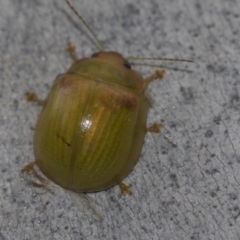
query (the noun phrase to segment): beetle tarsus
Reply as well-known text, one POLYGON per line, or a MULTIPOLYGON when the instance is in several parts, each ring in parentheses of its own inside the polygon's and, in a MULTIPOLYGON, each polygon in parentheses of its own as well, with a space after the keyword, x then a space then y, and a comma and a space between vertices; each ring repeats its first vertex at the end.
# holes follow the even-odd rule
POLYGON ((131 187, 123 183, 120 183, 119 185, 121 192, 121 193, 123 196, 130 195, 132 194, 131 189, 131 187))
POLYGON ((76 46, 74 44, 70 43, 68 43, 66 47, 66 50, 69 54, 73 61, 74 62, 78 60, 78 58, 76 52, 76 46))
POLYGON ((32 175, 33 176, 38 180, 39 180, 40 183, 35 182, 31 180, 27 179, 28 182, 35 187, 43 188, 47 186, 47 183, 48 181, 37 173, 37 172, 34 168, 35 163, 36 165, 35 161, 33 162, 32 162, 25 166, 21 171, 22 174, 32 175))
POLYGON ((28 92, 24 95, 26 95, 26 100, 30 102, 35 102, 39 104, 40 106, 44 106, 45 102, 44 100, 39 99, 35 92, 28 92))
POLYGON ((163 125, 160 123, 155 123, 157 122, 154 123, 149 127, 147 129, 148 132, 156 133, 160 133, 161 131, 161 129, 163 125))
POLYGON ((156 79, 163 79, 165 72, 164 70, 156 70, 155 73, 148 77, 144 79, 145 84, 145 88, 144 89, 147 87, 149 83, 156 79))

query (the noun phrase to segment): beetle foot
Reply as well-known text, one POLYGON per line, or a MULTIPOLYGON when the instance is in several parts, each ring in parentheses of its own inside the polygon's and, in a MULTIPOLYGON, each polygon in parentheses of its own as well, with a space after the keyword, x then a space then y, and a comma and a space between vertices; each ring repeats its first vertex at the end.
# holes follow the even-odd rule
POLYGON ((131 187, 123 183, 120 183, 119 185, 121 193, 123 196, 130 195, 132 194, 131 189, 131 187))
POLYGON ((157 122, 154 123, 149 127, 147 129, 148 132, 159 133, 161 132, 161 127, 162 129, 163 124, 159 123, 155 123, 157 122))
POLYGON ((156 70, 155 73, 148 77, 144 79, 144 80, 146 84, 146 86, 152 81, 156 79, 162 79, 164 77, 165 71, 163 70, 156 70))
POLYGON ((40 183, 36 182, 35 182, 29 179, 26 179, 29 183, 35 187, 44 188, 46 188, 48 183, 47 179, 46 179, 39 175, 35 169, 34 170, 34 165, 37 163, 33 162, 32 162, 30 163, 24 167, 21 171, 22 174, 25 174, 30 176, 30 175, 36 178, 39 182, 40 183))
POLYGON ((46 101, 39 99, 35 92, 28 92, 24 95, 26 95, 26 100, 30 102, 37 102, 40 106, 44 106, 44 102, 46 101))
POLYGON ((76 52, 76 46, 69 42, 66 47, 66 50, 69 54, 73 61, 74 62, 78 60, 78 58, 76 52))

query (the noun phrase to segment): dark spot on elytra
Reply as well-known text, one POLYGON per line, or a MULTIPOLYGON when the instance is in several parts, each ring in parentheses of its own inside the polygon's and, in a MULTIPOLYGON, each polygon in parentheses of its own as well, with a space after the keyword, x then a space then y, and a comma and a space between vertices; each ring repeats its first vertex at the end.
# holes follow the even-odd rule
POLYGON ((73 146, 70 144, 72 143, 67 142, 64 138, 65 137, 63 137, 58 134, 57 133, 57 137, 62 140, 62 142, 68 146, 69 147, 73 146))

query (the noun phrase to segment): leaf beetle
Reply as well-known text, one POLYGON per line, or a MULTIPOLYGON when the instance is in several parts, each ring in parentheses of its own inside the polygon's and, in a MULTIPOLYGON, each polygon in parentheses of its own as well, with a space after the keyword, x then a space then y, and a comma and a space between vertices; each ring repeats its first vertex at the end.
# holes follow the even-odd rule
POLYGON ((138 58, 132 57, 124 58, 120 53, 112 51, 104 51, 103 46, 94 33, 74 8, 69 1, 65 0, 67 4, 89 30, 97 42, 100 50, 88 58, 78 59, 76 54, 74 45, 68 44, 67 49, 74 62, 66 72, 57 76, 45 101, 39 100, 35 93, 28 93, 27 97, 29 101, 37 101, 43 108, 37 122, 34 137, 34 150, 35 160, 22 169, 23 173, 34 175, 41 183, 30 181, 33 185, 41 187, 46 185, 45 179, 38 174, 34 168, 36 164, 46 177, 63 188, 76 192, 94 192, 104 190, 120 183, 133 169, 140 155, 146 131, 160 132, 160 125, 155 123, 152 127, 146 128, 149 101, 144 93, 149 83, 156 79, 162 79, 164 75, 164 70, 158 70, 152 75, 144 79, 136 71, 131 68, 130 60, 140 59, 186 61, 192 61, 181 59, 146 58, 138 58))

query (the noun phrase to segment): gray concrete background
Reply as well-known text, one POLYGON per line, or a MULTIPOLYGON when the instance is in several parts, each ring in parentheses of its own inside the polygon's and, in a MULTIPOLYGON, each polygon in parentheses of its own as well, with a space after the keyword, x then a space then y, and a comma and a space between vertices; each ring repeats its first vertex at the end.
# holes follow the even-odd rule
POLYGON ((63 1, 51 0, 0 0, 0 68, 1 72, 0 87, 0 240, 55 239, 59 240, 104 239, 157 239, 228 239, 235 240, 240 239, 240 206, 239 202, 240 162, 240 119, 239 115, 240 105, 239 93, 240 47, 239 43, 240 35, 240 2, 236 0, 215 0, 209 1, 191 0, 121 0, 117 1, 109 0, 71 0, 75 6, 103 42, 107 50, 116 50, 126 55, 140 56, 188 58, 196 60, 194 64, 161 62, 142 62, 133 66, 145 77, 158 68, 164 68, 167 72, 164 81, 154 81, 147 91, 153 102, 149 114, 149 124, 160 119, 165 120, 161 135, 147 134, 141 158, 131 174, 123 182, 132 185, 132 196, 120 196, 119 188, 115 187, 109 190, 89 195, 104 218, 103 222, 97 221, 90 210, 84 210, 87 206, 77 208, 67 193, 61 190, 51 192, 39 190, 27 184, 19 175, 21 168, 34 159, 32 148, 32 138, 36 120, 40 110, 37 105, 26 102, 24 95, 26 91, 36 91, 41 98, 45 97, 56 75, 65 71, 72 62, 64 49, 69 40, 78 46, 78 56, 87 56, 96 51, 97 47, 85 29, 63 1))

